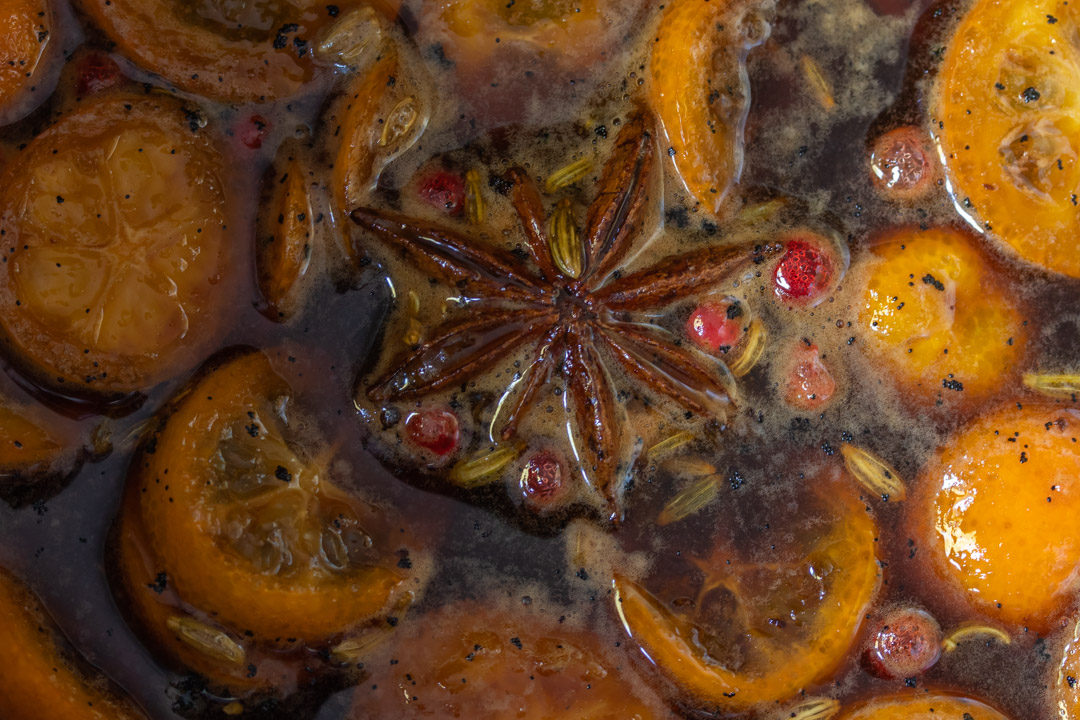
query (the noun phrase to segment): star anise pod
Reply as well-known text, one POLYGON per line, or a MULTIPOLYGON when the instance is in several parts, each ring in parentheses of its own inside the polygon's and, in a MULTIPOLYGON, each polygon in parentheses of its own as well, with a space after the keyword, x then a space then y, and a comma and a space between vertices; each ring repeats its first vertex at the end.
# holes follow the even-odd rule
POLYGON ((492 437, 513 438, 522 419, 535 407, 538 391, 561 373, 572 407, 579 441, 572 445, 589 453, 584 474, 612 517, 616 516, 622 428, 616 418, 617 399, 607 367, 610 362, 650 389, 673 399, 690 413, 722 418, 730 401, 724 364, 687 349, 674 334, 639 317, 709 290, 763 259, 766 249, 718 244, 661 260, 650 267, 626 274, 617 272, 643 227, 650 194, 650 173, 658 171, 656 142, 648 116, 639 113, 626 123, 603 170, 598 193, 589 207, 575 262, 557 262, 545 225, 543 202, 537 185, 522 168, 511 168, 506 177, 512 184, 511 199, 521 224, 530 261, 456 231, 367 207, 356 209, 351 218, 390 247, 399 249, 420 269, 456 288, 465 299, 462 310, 432 332, 422 346, 395 359, 389 372, 369 385, 367 393, 374 402, 411 400, 468 382, 510 355, 528 347, 529 363, 493 424, 492 437))

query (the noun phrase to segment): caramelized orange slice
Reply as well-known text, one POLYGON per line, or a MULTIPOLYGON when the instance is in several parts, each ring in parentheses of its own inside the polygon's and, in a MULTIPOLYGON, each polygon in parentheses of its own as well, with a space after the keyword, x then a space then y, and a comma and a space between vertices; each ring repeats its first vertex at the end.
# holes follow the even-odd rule
POLYGON ((0 124, 12 122, 24 115, 47 97, 47 88, 43 87, 43 77, 51 73, 50 62, 54 43, 52 39, 53 24, 51 11, 47 0, 0 0, 0 124), (30 95, 36 95, 39 102, 27 102, 30 95))
MULTIPOLYGON (((262 353, 251 353, 223 362, 178 399, 135 463, 119 528, 119 560, 124 591, 143 618, 157 624, 149 633, 200 651, 205 660, 194 667, 216 666, 210 677, 226 679, 247 668, 250 648, 325 647, 332 639, 385 612, 409 588, 410 573, 398 566, 398 551, 408 539, 381 510, 344 491, 331 480, 333 452, 310 456, 304 449, 315 442, 290 389, 262 353), (184 605, 163 610, 169 598, 144 580, 148 570, 164 574, 169 591, 184 605)), ((173 654, 191 658, 188 651, 173 654)))
POLYGON ((749 106, 749 86, 742 63, 748 40, 739 32, 745 7, 723 0, 675 0, 667 3, 652 50, 649 71, 649 101, 662 123, 675 166, 691 195, 708 211, 719 212, 726 193, 742 172, 742 132, 749 106))
POLYGON ((0 392, 0 493, 8 502, 18 505, 47 493, 53 488, 55 481, 64 479, 76 471, 84 458, 82 442, 68 426, 57 427, 37 408, 17 404, 0 392))
POLYGON ((859 328, 872 357, 883 360, 900 383, 924 399, 939 398, 952 401, 972 401, 986 397, 1015 383, 1027 343, 1027 330, 1017 308, 1017 302, 1007 288, 1000 273, 993 270, 965 234, 946 228, 931 229, 903 228, 887 233, 874 244, 870 259, 861 272, 865 279, 859 305, 859 328))
POLYGON ((223 162, 219 153, 178 102, 162 97, 122 96, 89 102, 38 136, 6 169, 0 182, 0 246, 5 262, 0 273, 0 340, 22 369, 46 386, 77 395, 112 396, 144 390, 193 366, 215 337, 238 270, 227 239, 223 162))
POLYGON ((938 81, 932 119, 958 208, 979 227, 1010 245, 1023 259, 1059 273, 1080 277, 1080 211, 1077 206, 1080 186, 1080 47, 1076 42, 1080 7, 1065 0, 978 0, 966 16, 948 46, 938 81))
POLYGON ((1080 623, 1076 623, 1063 650, 1061 660, 1055 669, 1056 673, 1051 683, 1052 691, 1056 699, 1060 720, 1080 720, 1080 660, 1080 623))
POLYGON ((690 602, 666 601, 642 585, 620 576, 615 579, 616 607, 629 634, 668 679, 699 706, 722 712, 738 712, 791 698, 801 690, 828 679, 846 658, 879 587, 880 577, 875 551, 877 526, 853 490, 835 487, 821 501, 821 522, 802 527, 789 563, 743 563, 718 552, 713 558, 693 562, 702 578, 697 597, 690 602))
POLYGON ((919 693, 918 695, 897 695, 872 699, 842 712, 834 720, 1009 720, 1006 716, 979 701, 953 695, 919 693))
POLYGON ((1009 404, 968 424, 945 444, 921 474, 919 499, 910 506, 913 537, 921 540, 919 556, 927 559, 935 575, 965 601, 997 621, 1045 631, 1075 594, 1080 566, 1080 528, 1076 521, 1080 507, 1080 411, 1035 403, 1009 404))
POLYGON ((256 244, 256 264, 259 287, 266 305, 263 312, 273 319, 284 321, 296 311, 302 289, 302 281, 308 270, 311 258, 315 221, 309 189, 312 175, 299 147, 286 143, 279 153, 279 158, 267 178, 269 200, 262 212, 256 244))
POLYGON ((133 60, 182 89, 217 99, 238 103, 264 102, 297 94, 317 75, 312 51, 325 29, 359 3, 354 0, 331 4, 318 0, 268 0, 264 2, 223 2, 219 0, 79 0, 83 10, 133 60))
POLYGON ((381 720, 385 718, 470 718, 476 720, 646 720, 671 717, 647 688, 595 633, 553 621, 552 615, 520 606, 497 610, 490 601, 483 604, 467 602, 415 618, 391 646, 364 661, 374 674, 356 689, 350 720, 381 720))
POLYGON ((77 668, 60 648, 59 636, 37 599, 18 581, 6 571, 0 569, 0 659, 4 664, 4 671, 0 678, 0 716, 6 720, 37 720, 46 716, 51 720, 132 720, 145 717, 130 701, 120 698, 109 689, 104 678, 91 678, 77 668))

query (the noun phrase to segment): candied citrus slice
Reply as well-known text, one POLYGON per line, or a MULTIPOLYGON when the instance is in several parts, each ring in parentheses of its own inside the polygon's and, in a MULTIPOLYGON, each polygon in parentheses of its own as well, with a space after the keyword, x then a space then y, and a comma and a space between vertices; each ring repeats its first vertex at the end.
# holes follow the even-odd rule
POLYGON ((256 243, 256 264, 259 287, 266 305, 264 312, 273 319, 284 321, 296 311, 303 278, 306 274, 310 263, 315 222, 309 188, 311 182, 310 171, 298 147, 291 143, 282 146, 278 159, 267 178, 270 199, 262 211, 256 243))
POLYGON ((917 391, 922 398, 971 401, 987 397, 1017 381, 1017 373, 1027 345, 1027 331, 1016 302, 1003 280, 964 233, 947 228, 900 228, 887 233, 876 241, 867 264, 862 271, 863 282, 859 306, 859 329, 874 359, 882 359, 902 385, 917 391))
POLYGON ((691 696, 695 704, 726 712, 738 712, 793 697, 801 690, 828 679, 846 658, 879 587, 880 576, 875 549, 878 528, 854 490, 835 487, 822 497, 822 519, 804 528, 788 563, 743 563, 718 552, 708 560, 694 562, 703 579, 694 602, 665 601, 643 585, 619 576, 615 581, 617 609, 629 634, 656 666, 677 688, 691 696))
POLYGON ((146 389, 194 365, 215 337, 238 270, 227 240, 223 161, 207 135, 193 127, 179 102, 163 97, 123 96, 91 101, 43 132, 7 167, 0 182, 0 247, 5 261, 0 276, 0 337, 17 364, 37 381, 65 393, 98 396, 126 394, 146 389))
POLYGON ((0 391, 0 496, 12 504, 19 505, 47 494, 56 489, 57 482, 73 475, 84 459, 83 443, 66 423, 52 423, 40 409, 15 403, 0 391))
POLYGON ((1072 633, 1062 652, 1061 660, 1055 669, 1056 675, 1051 683, 1059 714, 1060 720, 1080 720, 1080 623, 1074 623, 1072 633))
POLYGON ((1080 526, 1075 522, 1080 506, 1080 411, 1039 403, 1009 404, 970 422, 945 444, 921 473, 918 499, 910 506, 913 537, 921 539, 920 557, 926 559, 936 576, 971 605, 997 621, 1041 631, 1049 628, 1076 590, 1080 564, 1080 526))
POLYGON ((52 38, 53 22, 52 14, 47 0, 0 0, 0 125, 12 122, 26 114, 47 97, 48 93, 43 80, 53 69, 49 67, 54 43, 52 38), (37 95, 37 102, 28 102, 28 97, 37 95))
POLYGON ((317 74, 312 48, 330 25, 360 3, 355 0, 329 4, 321 0, 267 0, 263 2, 226 2, 222 0, 79 0, 83 11, 133 60, 182 89, 216 99, 238 103, 263 102, 298 94, 317 74))
POLYGON ((109 689, 104 678, 90 678, 73 664, 62 649, 62 641, 37 599, 17 580, 5 570, 0 569, 0 656, 5 668, 0 678, 0 716, 7 720, 37 720, 45 716, 52 720, 132 720, 145 717, 131 702, 118 696, 109 689))
POLYGON ((490 602, 463 602, 408 620, 393 644, 378 655, 363 659, 374 674, 356 689, 350 720, 379 720, 386 718, 462 717, 477 720, 549 720, 645 720, 671 717, 656 697, 599 635, 520 604, 504 609, 490 602), (385 654, 392 662, 382 661, 385 654))
MULTIPOLYGON (((398 551, 407 538, 379 509, 340 489, 330 479, 331 450, 323 457, 307 455, 297 442, 312 430, 295 405, 292 391, 260 352, 224 361, 179 398, 136 462, 128 487, 136 501, 126 506, 135 528, 145 532, 149 552, 178 598, 220 624, 233 639, 247 637, 265 646, 319 645, 386 610, 406 589, 410 574, 398 567, 398 551)), ((154 602, 143 588, 135 586, 126 590, 154 602)))
POLYGON ((1023 259, 1059 273, 1080 277, 1080 212, 1077 207, 1080 182, 1080 44, 1077 40, 1080 7, 1065 0, 979 0, 964 18, 950 43, 938 78, 932 112, 933 124, 958 208, 979 227, 1010 245, 1023 259))
POLYGON ((719 212, 726 193, 741 173, 743 157, 742 132, 749 106, 749 86, 743 64, 747 43, 739 30, 746 8, 739 3, 727 1, 675 0, 666 6, 652 50, 648 91, 649 102, 661 121, 675 166, 691 195, 708 211, 719 212))
POLYGON ((921 693, 917 695, 898 695, 875 698, 859 704, 842 712, 834 720, 1009 720, 1006 716, 979 701, 954 695, 921 693))

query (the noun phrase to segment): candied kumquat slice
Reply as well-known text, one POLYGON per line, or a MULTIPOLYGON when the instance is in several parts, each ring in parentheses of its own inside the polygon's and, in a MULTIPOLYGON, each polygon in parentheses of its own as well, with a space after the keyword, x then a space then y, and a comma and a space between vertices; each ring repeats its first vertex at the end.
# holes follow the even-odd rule
POLYGON ((37 137, 6 169, 0 182, 0 341, 20 368, 40 383, 67 394, 110 397, 142 391, 195 365, 215 338, 239 272, 227 235, 223 160, 204 132, 194 132, 182 105, 165 97, 120 96, 89 101, 37 137))
POLYGON ((798 540, 800 548, 789 563, 741 564, 720 553, 710 560, 694 562, 704 578, 697 599, 691 603, 666 602, 644 586, 621 576, 615 579, 617 609, 629 634, 658 669, 697 706, 725 712, 738 712, 792 698, 803 689, 827 680, 847 657, 881 582, 875 548, 878 528, 853 489, 835 488, 823 498, 822 522, 798 540))
MULTIPOLYGON (((251 353, 227 360, 204 376, 176 403, 135 464, 128 490, 136 499, 125 507, 135 529, 145 531, 149 552, 179 598, 224 627, 224 631, 266 646, 325 645, 331 638, 380 615, 409 588, 410 573, 398 566, 398 553, 407 539, 382 511, 336 486, 330 477, 333 452, 309 456, 298 440, 312 430, 295 404, 292 391, 262 353, 251 353)), ((141 587, 126 589, 153 601, 141 587)))
POLYGON ((920 397, 962 401, 982 399, 1018 382, 1017 374, 1027 343, 1027 331, 1014 298, 998 273, 993 270, 965 234, 946 228, 917 229, 904 227, 887 233, 873 245, 872 253, 862 272, 862 297, 858 300, 860 333, 873 360, 883 362, 902 385, 917 391, 920 397))
POLYGON ((648 100, 662 123, 675 166, 691 195, 709 211, 718 212, 732 183, 738 180, 743 165, 742 129, 749 106, 749 86, 742 63, 748 40, 740 33, 745 6, 724 0, 676 0, 668 3, 662 17, 658 35, 653 45, 649 69, 648 100))
POLYGON ((52 36, 52 13, 48 0, 0 0, 0 125, 12 122, 26 114, 47 97, 49 88, 44 86, 45 78, 53 69, 49 67, 54 43, 52 36), (28 102, 28 97, 36 94, 38 102, 28 102))
POLYGON ((315 221, 309 189, 311 181, 310 171, 298 147, 292 144, 287 144, 282 147, 279 157, 267 179, 269 201, 262 211, 256 243, 256 264, 259 287, 265 303, 264 313, 275 320, 284 321, 296 312, 302 290, 302 283, 310 264, 315 221))
MULTIPOLYGON (((331 4, 318 0, 268 0, 264 2, 223 2, 219 0, 78 0, 82 9, 117 45, 139 65, 157 73, 179 88, 211 98, 238 103, 264 102, 295 95, 318 75, 312 49, 338 18, 348 17, 348 11, 362 3, 352 0, 331 4)), ((392 3, 378 2, 379 10, 389 10, 392 3)))
POLYGON ((933 693, 921 693, 917 695, 898 695, 875 698, 843 711, 834 720, 1009 720, 1006 716, 979 701, 958 696, 933 693))
POLYGON ((363 659, 374 675, 356 689, 350 720, 379 720, 386 718, 462 717, 477 720, 546 720, 553 717, 568 720, 646 720, 671 716, 633 672, 624 656, 621 660, 596 633, 554 621, 550 615, 520 605, 500 610, 497 605, 465 602, 408 620, 396 641, 380 655, 363 659), (382 654, 394 660, 383 662, 382 654))
POLYGON ((1080 184, 1080 50, 1077 40, 1080 7, 1065 0, 978 0, 965 17, 950 42, 938 79, 932 113, 933 124, 958 208, 972 223, 1008 244, 1025 260, 1060 273, 1080 278, 1080 212, 1077 207, 1080 184))
POLYGON ((5 668, 0 678, 0 716, 7 720, 37 720, 46 716, 51 720, 134 720, 145 717, 131 702, 113 693, 102 678, 90 678, 74 665, 62 645, 62 640, 36 598, 17 580, 5 570, 0 569, 0 656, 5 668))
POLYGON ((1076 522, 1080 507, 1080 411, 1038 403, 1008 404, 969 423, 944 445, 921 473, 918 499, 909 506, 912 537, 920 540, 919 558, 924 558, 937 578, 961 598, 993 620, 1042 632, 1050 628, 1066 603, 1074 597, 1080 566, 1080 527, 1076 522))

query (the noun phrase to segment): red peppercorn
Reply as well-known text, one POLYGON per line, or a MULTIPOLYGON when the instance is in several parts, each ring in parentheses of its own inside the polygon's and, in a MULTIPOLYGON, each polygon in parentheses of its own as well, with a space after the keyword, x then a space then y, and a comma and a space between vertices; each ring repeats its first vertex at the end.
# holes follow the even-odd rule
POLYGON ((560 458, 552 452, 541 451, 530 457, 522 471, 520 479, 520 486, 526 503, 535 509, 548 509, 560 503, 565 497, 567 489, 564 467, 560 458))
POLYGON ((741 304, 736 301, 725 301, 721 302, 707 302, 697 307, 691 314, 686 325, 686 334, 696 345, 704 350, 714 353, 720 352, 725 353, 736 345, 742 336, 744 313, 741 304))
POLYGON ((776 294, 783 299, 799 301, 813 301, 819 299, 829 285, 833 275, 833 263, 823 249, 825 240, 809 234, 799 234, 786 242, 786 251, 777 265, 774 274, 774 285, 776 294))
POLYGON ((896 200, 914 200, 926 194, 936 173, 936 165, 925 134, 921 129, 911 126, 903 126, 887 132, 875 141, 870 158, 871 178, 875 186, 885 194, 896 200))
POLYGON ((463 212, 465 197, 465 181, 459 174, 440 169, 432 171, 421 177, 419 184, 418 194, 421 199, 433 207, 442 211, 451 216, 458 216, 463 212))
POLYGON ((255 114, 242 121, 236 131, 238 137, 241 143, 248 148, 253 150, 261 148, 263 142, 270 132, 270 123, 267 119, 260 115, 255 114))
POLYGON ((806 346, 800 343, 800 347, 795 351, 794 362, 788 378, 785 400, 789 405, 804 410, 813 410, 821 407, 829 402, 836 391, 836 382, 820 357, 817 345, 806 346))
POLYGON ((930 614, 920 608, 900 608, 890 612, 883 617, 862 656, 862 664, 867 671, 876 676, 886 679, 903 679, 915 677, 931 668, 940 657, 942 640, 940 626, 930 614))
POLYGON ((409 440, 418 446, 427 450, 440 457, 448 455, 457 449, 460 437, 459 423, 456 415, 449 410, 441 409, 425 409, 411 414, 406 418, 405 426, 409 440))
POLYGON ((79 59, 77 67, 76 92, 79 97, 86 97, 117 85, 121 82, 123 76, 119 65, 108 55, 102 52, 92 51, 85 54, 79 59))

